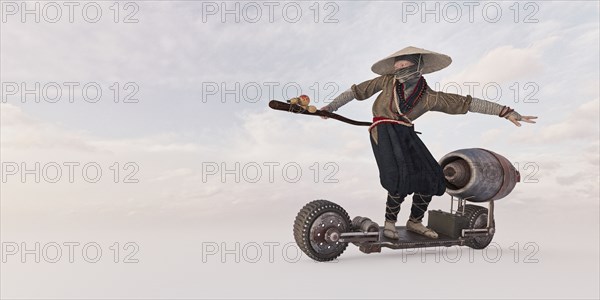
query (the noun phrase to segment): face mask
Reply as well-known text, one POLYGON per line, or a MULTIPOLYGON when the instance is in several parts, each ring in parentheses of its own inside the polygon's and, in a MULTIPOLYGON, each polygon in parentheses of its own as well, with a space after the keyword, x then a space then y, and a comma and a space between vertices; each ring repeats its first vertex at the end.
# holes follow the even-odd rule
POLYGON ((394 74, 395 75, 395 79, 402 83, 406 82, 406 81, 411 79, 420 77, 422 75, 417 65, 413 65, 408 67, 407 67, 396 70, 394 74))

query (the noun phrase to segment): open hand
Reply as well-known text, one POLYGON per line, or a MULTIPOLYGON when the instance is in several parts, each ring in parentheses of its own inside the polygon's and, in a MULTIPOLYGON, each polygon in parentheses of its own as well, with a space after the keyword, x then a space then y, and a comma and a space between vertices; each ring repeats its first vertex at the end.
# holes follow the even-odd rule
POLYGON ((521 116, 520 120, 518 117, 520 117, 519 116, 515 114, 511 114, 506 118, 509 120, 517 126, 519 127, 522 125, 518 122, 520 121, 530 123, 537 123, 532 119, 537 119, 537 116, 521 116))

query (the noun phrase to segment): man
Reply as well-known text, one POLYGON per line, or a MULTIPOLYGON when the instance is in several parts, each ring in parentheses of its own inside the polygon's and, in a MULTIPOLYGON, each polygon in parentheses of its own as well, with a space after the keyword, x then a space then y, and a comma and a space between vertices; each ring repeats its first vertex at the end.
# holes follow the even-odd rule
POLYGON ((521 126, 519 121, 535 123, 536 116, 522 116, 509 107, 473 97, 434 91, 428 86, 422 75, 443 69, 451 63, 451 58, 446 55, 414 47, 406 47, 375 63, 372 67, 372 71, 380 76, 351 87, 321 109, 332 112, 354 99, 364 100, 380 92, 373 105, 373 124, 369 127, 371 143, 379 170, 381 184, 388 192, 386 204, 384 235, 391 239, 399 239, 395 225, 401 204, 408 194, 413 194, 411 213, 406 225, 407 230, 435 239, 439 235, 421 223, 433 195, 442 196, 445 191, 445 181, 442 169, 415 132, 412 122, 427 111, 439 111, 449 114, 464 114, 468 111, 498 116, 509 120, 517 126, 521 126))

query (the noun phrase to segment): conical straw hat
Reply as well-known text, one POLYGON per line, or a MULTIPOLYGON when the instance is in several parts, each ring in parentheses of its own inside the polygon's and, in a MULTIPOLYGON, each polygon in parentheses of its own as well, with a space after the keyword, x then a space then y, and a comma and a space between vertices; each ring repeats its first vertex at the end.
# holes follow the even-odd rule
POLYGON ((420 48, 409 46, 394 53, 375 63, 371 68, 374 73, 381 75, 394 74, 394 65, 396 57, 411 54, 422 54, 423 62, 422 74, 431 73, 442 69, 448 66, 453 61, 449 56, 431 51, 420 48))

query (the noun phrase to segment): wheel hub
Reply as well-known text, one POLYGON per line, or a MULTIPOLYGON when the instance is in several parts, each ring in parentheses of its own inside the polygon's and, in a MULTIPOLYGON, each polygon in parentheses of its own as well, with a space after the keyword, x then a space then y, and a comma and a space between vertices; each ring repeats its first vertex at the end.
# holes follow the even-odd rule
POLYGON ((310 231, 310 240, 312 248, 317 252, 322 254, 333 253, 343 245, 338 241, 342 232, 346 232, 348 229, 342 217, 335 213, 329 212, 321 215, 313 222, 310 231))

